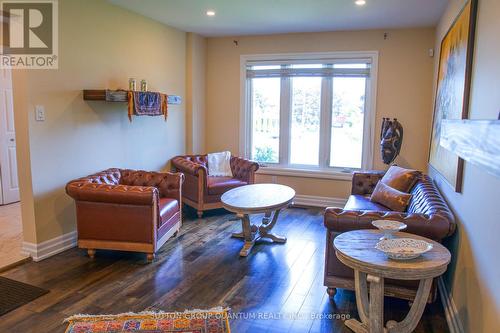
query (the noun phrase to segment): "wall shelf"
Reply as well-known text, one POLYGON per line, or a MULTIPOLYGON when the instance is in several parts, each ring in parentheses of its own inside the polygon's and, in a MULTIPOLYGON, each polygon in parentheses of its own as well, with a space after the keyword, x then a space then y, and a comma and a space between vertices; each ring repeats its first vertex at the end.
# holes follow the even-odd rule
POLYGON ((467 161, 483 168, 494 175, 500 178, 500 120, 443 120, 441 127, 440 145, 450 151, 467 161))
MULTIPOLYGON (((87 101, 95 101, 116 102, 127 102, 128 100, 127 95, 128 91, 122 90, 106 90, 103 89, 99 90, 83 90, 83 99, 87 101)), ((172 95, 168 95, 168 104, 173 105, 179 105, 182 103, 182 99, 180 96, 172 95)))

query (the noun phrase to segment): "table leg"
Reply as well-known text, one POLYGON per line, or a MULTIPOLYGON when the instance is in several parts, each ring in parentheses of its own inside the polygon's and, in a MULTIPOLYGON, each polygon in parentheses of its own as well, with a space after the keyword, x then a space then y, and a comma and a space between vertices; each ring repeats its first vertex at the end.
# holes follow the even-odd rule
POLYGON ((432 278, 426 279, 420 281, 416 296, 408 314, 403 321, 399 322, 392 321, 388 321, 387 328, 389 333, 401 333, 412 332, 416 327, 422 315, 425 308, 432 284, 432 278))
POLYGON ((248 256, 255 243, 255 234, 252 230, 252 226, 250 223, 250 219, 248 215, 246 214, 242 214, 244 215, 238 216, 241 218, 244 238, 244 243, 243 247, 240 252, 240 256, 244 257, 248 256))
POLYGON ((271 222, 269 222, 270 216, 271 218, 271 213, 266 213, 266 214, 263 220, 263 224, 259 227, 259 231, 260 237, 265 238, 271 239, 273 241, 279 243, 285 243, 287 239, 286 238, 286 237, 279 236, 271 233, 272 228, 274 227, 278 219, 281 209, 279 209, 275 211, 273 216, 271 222))
POLYGON ((368 274, 367 276, 367 280, 370 284, 369 311, 369 325, 370 333, 384 333, 383 311, 384 313, 384 278, 375 276, 368 274))
POLYGON ((368 295, 367 282, 367 274, 356 270, 354 272, 356 300, 358 312, 361 321, 354 319, 350 319, 345 321, 345 325, 349 328, 355 332, 359 333, 363 333, 368 332, 369 319, 368 315, 369 307, 368 295))

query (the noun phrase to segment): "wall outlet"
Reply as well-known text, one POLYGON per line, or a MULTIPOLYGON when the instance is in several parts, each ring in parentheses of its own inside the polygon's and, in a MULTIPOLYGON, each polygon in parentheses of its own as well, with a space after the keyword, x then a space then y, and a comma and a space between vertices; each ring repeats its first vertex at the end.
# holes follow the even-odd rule
POLYGON ((36 106, 35 107, 35 120, 40 122, 45 121, 45 110, 44 106, 38 105, 36 106))

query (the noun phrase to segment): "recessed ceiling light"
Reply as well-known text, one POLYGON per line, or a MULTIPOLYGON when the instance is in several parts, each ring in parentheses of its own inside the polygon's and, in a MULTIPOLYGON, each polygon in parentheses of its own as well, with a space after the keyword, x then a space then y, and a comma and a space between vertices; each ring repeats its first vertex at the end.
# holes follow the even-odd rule
POLYGON ((366 3, 366 1, 364 0, 356 0, 355 3, 356 5, 361 6, 365 5, 366 3))
POLYGON ((211 10, 207 10, 206 15, 209 16, 215 16, 215 11, 211 10))

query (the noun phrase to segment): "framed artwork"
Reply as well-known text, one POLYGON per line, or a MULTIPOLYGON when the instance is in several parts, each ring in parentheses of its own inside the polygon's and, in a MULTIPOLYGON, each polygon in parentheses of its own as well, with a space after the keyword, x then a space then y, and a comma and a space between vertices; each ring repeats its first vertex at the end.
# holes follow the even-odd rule
POLYGON ((429 165, 442 175, 450 185, 454 187, 456 192, 461 192, 463 168, 463 160, 440 145, 441 131, 441 126, 443 119, 466 119, 468 115, 471 76, 477 8, 477 0, 469 0, 459 14, 442 40, 440 53, 436 93, 429 159, 429 165))

